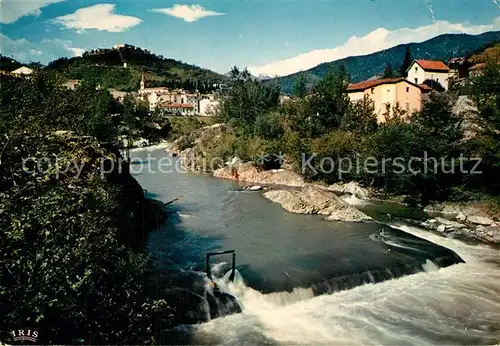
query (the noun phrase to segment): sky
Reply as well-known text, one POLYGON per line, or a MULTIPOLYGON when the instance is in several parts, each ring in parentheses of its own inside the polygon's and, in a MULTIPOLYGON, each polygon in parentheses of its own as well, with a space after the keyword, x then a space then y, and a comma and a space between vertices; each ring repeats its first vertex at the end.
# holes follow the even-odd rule
POLYGON ((191 1, 145 0, 0 0, 0 52, 24 62, 37 61, 46 63, 62 56, 79 56, 86 50, 109 47, 121 43, 133 44, 163 56, 180 60, 225 74, 233 66, 248 67, 254 75, 285 75, 313 67, 323 62, 335 60, 349 56, 367 54, 403 43, 423 41, 444 33, 465 33, 476 34, 500 29, 500 0, 246 0, 197 0, 191 1))

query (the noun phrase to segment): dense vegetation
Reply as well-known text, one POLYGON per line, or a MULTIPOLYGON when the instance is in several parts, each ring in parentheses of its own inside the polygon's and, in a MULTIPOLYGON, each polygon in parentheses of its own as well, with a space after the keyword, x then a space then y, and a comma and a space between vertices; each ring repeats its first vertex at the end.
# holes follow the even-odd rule
POLYGON ((207 92, 214 89, 214 83, 224 83, 227 78, 209 70, 175 60, 156 55, 144 50, 128 48, 85 52, 82 57, 69 58, 61 58, 51 62, 47 65, 48 69, 58 71, 68 78, 73 79, 82 79, 93 83, 123 91, 131 92, 139 89, 142 72, 146 72, 149 87, 162 86, 192 90, 198 89, 202 92, 207 92))
MULTIPOLYGON (((157 331, 169 324, 173 314, 165 301, 157 298, 157 288, 148 282, 152 269, 150 259, 139 249, 145 233, 145 221, 153 217, 147 213, 149 202, 144 199, 142 188, 128 173, 126 164, 118 162, 120 155, 113 143, 118 142, 118 136, 136 131, 143 135, 146 118, 142 110, 127 101, 122 105, 113 100, 107 91, 85 83, 73 92, 61 86, 56 76, 38 71, 28 78, 1 77, 0 100, 0 234, 1 251, 0 316, 3 333, 13 329, 30 329, 39 331, 39 343, 72 344, 76 343, 97 344, 151 343, 158 339, 157 331)), ((7 334, 1 334, 1 340, 10 340, 7 334)))
POLYGON ((293 87, 298 76, 305 75, 310 86, 314 85, 327 74, 331 67, 337 67, 343 64, 350 75, 350 79, 353 83, 368 79, 374 76, 379 76, 383 75, 384 70, 388 64, 401 73, 400 68, 401 64, 407 54, 407 47, 412 53, 414 59, 424 59, 447 60, 454 57, 468 56, 479 51, 483 51, 485 46, 491 45, 494 42, 500 41, 500 32, 496 32, 490 32, 478 35, 456 34, 449 34, 438 36, 422 43, 416 43, 404 44, 385 50, 363 56, 350 57, 331 62, 321 64, 311 69, 275 79, 273 81, 279 84, 283 92, 290 93, 293 91, 293 87))
POLYGON ((467 88, 467 93, 473 100, 478 109, 468 114, 458 114, 454 109, 457 97, 454 93, 432 92, 424 103, 422 110, 411 115, 397 106, 386 115, 387 123, 377 124, 373 104, 368 97, 352 104, 346 93, 348 76, 344 68, 334 68, 305 96, 303 79, 299 79, 295 89, 297 96, 290 101, 280 105, 277 98, 277 86, 272 84, 262 84, 246 78, 246 73, 234 69, 232 90, 222 104, 220 112, 221 120, 228 124, 228 130, 219 144, 208 148, 207 157, 221 156, 225 159, 235 155, 245 160, 255 160, 263 154, 268 154, 267 167, 280 166, 276 161, 280 152, 285 154, 287 164, 293 164, 296 170, 311 180, 331 183, 341 180, 346 181, 355 180, 391 195, 404 195, 408 201, 425 205, 432 201, 461 200, 497 196, 500 192, 500 185, 497 177, 500 173, 500 150, 499 144, 500 122, 500 72, 497 63, 491 63, 480 77, 470 79, 467 88), (460 168, 460 156, 467 158, 481 157, 484 161, 475 169, 483 174, 469 174, 477 160, 464 160, 462 172, 460 168), (347 158, 354 166, 358 161, 362 165, 349 170, 347 158), (401 164, 412 169, 401 169, 401 164), (377 162, 373 170, 371 162, 377 162), (312 168, 308 167, 304 162, 309 162, 312 168))

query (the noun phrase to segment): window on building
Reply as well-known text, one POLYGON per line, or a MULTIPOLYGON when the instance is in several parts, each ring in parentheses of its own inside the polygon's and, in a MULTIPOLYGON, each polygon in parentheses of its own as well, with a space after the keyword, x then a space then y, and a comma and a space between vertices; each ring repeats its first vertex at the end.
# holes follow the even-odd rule
POLYGON ((415 67, 415 72, 418 72, 418 67, 415 67))
POLYGON ((409 92, 409 89, 411 88, 407 87, 406 88, 406 92, 409 92))
POLYGON ((373 95, 374 91, 374 88, 371 88, 371 92, 373 95))
POLYGON ((408 103, 406 103, 406 111, 409 111, 410 109, 410 104, 408 103))
POLYGON ((418 84, 418 78, 415 78, 415 84, 418 84))

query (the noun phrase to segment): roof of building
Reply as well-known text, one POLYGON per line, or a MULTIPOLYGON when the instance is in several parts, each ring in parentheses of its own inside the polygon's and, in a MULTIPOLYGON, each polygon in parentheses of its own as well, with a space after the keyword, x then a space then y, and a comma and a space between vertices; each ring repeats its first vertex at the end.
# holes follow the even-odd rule
POLYGON ((149 88, 146 88, 138 90, 141 92, 152 92, 161 90, 162 91, 168 91, 168 88, 166 87, 153 87, 149 88))
MULTIPOLYGON (((414 61, 419 65, 425 70, 439 71, 448 72, 449 68, 444 62, 435 60, 428 60, 418 59, 414 61)), ((411 68, 411 67, 412 66, 408 67, 411 68)))
POLYGON ((347 87, 347 92, 358 92, 381 85, 388 84, 394 84, 398 83, 403 82, 407 83, 415 87, 419 88, 423 91, 428 91, 429 89, 428 85, 422 84, 418 85, 410 81, 409 81, 402 77, 396 78, 389 78, 374 80, 368 80, 353 84, 349 84, 348 89, 347 87))
POLYGON ((486 63, 480 63, 476 64, 469 68, 469 70, 477 70, 484 69, 486 67, 486 63))
POLYGON ((30 74, 34 71, 33 70, 25 66, 23 66, 13 71, 12 72, 12 73, 17 74, 30 74))
POLYGON ((432 91, 433 89, 429 86, 425 84, 421 83, 423 84, 418 84, 418 88, 419 86, 422 90, 423 91, 432 91))
POLYGON ((159 105, 159 106, 163 108, 194 108, 194 106, 190 104, 185 104, 168 102, 164 102, 159 105))
POLYGON ((397 77, 399 78, 389 78, 374 80, 368 80, 353 84, 350 84, 347 89, 348 92, 361 91, 381 85, 386 84, 393 84, 403 82, 405 82, 412 85, 416 87, 421 87, 409 81, 402 77, 397 77))

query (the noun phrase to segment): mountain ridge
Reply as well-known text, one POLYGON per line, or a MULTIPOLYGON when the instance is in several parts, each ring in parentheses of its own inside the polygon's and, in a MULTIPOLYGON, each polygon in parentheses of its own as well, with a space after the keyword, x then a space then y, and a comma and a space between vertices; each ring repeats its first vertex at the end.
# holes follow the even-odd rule
POLYGON ((389 62, 396 72, 403 61, 406 47, 410 47, 413 59, 418 59, 447 60, 454 57, 469 56, 487 46, 500 41, 500 31, 492 31, 476 35, 462 34, 446 34, 440 35, 420 43, 410 43, 397 45, 393 47, 365 55, 352 56, 320 64, 310 69, 271 79, 270 81, 280 84, 282 92, 291 94, 296 77, 304 73, 308 80, 308 85, 311 86, 315 84, 325 75, 332 65, 337 66, 343 63, 351 77, 351 82, 357 82, 362 81, 383 73, 384 69, 389 62))

